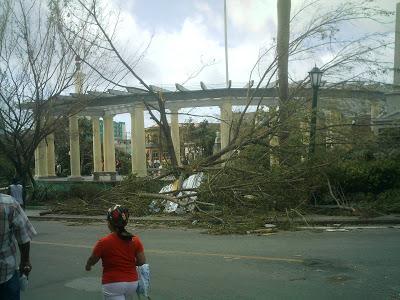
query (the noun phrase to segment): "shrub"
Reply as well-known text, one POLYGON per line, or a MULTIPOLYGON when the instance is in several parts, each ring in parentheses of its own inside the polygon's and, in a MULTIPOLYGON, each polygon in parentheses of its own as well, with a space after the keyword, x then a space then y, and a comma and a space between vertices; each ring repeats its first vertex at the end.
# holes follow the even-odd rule
POLYGON ((386 213, 400 213, 400 189, 390 189, 378 195, 377 200, 375 204, 376 209, 386 213))
POLYGON ((329 171, 329 177, 334 183, 341 186, 345 194, 356 193, 368 193, 379 194, 386 190, 394 188, 400 185, 400 165, 398 161, 387 159, 380 159, 378 160, 361 161, 359 160, 348 160, 340 163, 329 171))
POLYGON ((368 199, 364 199, 357 204, 358 208, 366 213, 370 216, 372 212, 376 215, 392 213, 400 213, 400 189, 390 189, 381 193, 376 196, 374 201, 368 201, 368 199))

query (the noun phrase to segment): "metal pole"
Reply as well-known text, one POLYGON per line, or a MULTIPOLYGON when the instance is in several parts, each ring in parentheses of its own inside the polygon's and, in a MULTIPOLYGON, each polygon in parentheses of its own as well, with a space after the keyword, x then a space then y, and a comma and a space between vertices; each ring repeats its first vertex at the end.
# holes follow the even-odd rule
POLYGON ((228 63, 228 56, 227 39, 227 13, 226 4, 226 0, 224 0, 224 26, 225 44, 225 55, 226 73, 226 85, 228 88, 229 82, 228 63))
POLYGON ((313 87, 313 91, 312 108, 311 120, 310 129, 310 135, 309 152, 309 156, 311 156, 315 153, 316 135, 316 131, 317 111, 317 105, 318 91, 318 87, 313 87))

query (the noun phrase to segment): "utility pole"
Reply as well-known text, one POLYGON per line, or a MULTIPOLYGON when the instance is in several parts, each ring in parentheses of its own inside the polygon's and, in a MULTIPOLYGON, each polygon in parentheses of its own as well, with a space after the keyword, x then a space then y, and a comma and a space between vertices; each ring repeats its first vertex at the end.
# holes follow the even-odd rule
POLYGON ((229 85, 229 80, 228 63, 228 54, 227 37, 227 15, 226 0, 224 0, 224 28, 225 46, 225 58, 226 76, 226 87, 230 86, 229 85))

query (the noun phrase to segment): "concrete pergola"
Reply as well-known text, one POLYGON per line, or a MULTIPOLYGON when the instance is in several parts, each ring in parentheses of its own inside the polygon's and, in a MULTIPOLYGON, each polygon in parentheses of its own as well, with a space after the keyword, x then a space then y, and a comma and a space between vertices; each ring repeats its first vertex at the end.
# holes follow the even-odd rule
MULTIPOLYGON (((115 172, 115 156, 113 118, 116 114, 130 113, 131 123, 132 172, 140 176, 147 176, 145 147, 144 102, 156 106, 157 102, 154 93, 162 93, 162 97, 166 100, 165 105, 171 115, 171 133, 176 155, 179 161, 180 155, 180 146, 178 115, 180 109, 192 107, 209 107, 216 106, 220 108, 220 122, 221 148, 225 147, 229 142, 229 133, 232 122, 232 106, 242 106, 247 104, 250 95, 253 99, 252 105, 259 104, 270 107, 276 107, 278 103, 278 90, 274 87, 267 87, 255 89, 252 82, 241 88, 230 87, 215 89, 209 89, 202 81, 198 90, 189 90, 176 83, 176 91, 170 91, 151 85, 152 92, 133 87, 123 90, 109 90, 105 92, 89 92, 85 94, 80 94, 80 87, 76 87, 76 92, 66 96, 59 96, 52 100, 52 111, 54 115, 66 114, 74 105, 79 112, 69 118, 70 140, 70 157, 71 173, 69 179, 74 180, 81 180, 78 117, 89 116, 92 122, 93 134, 93 158, 94 172, 101 172, 104 163, 104 172, 115 172), (99 117, 103 117, 103 156, 101 149, 99 117)), ((385 93, 378 91, 342 88, 343 89, 321 89, 320 95, 321 103, 326 99, 341 100, 342 104, 350 102, 360 104, 362 99, 371 105, 372 118, 376 118, 379 111, 375 106, 383 105, 385 98, 385 93)), ((38 146, 36 161, 36 175, 39 179, 55 176, 54 136, 50 135, 38 146)), ((311 95, 311 88, 305 88, 302 96, 311 95)))
MULTIPOLYGON (((155 93, 162 93, 166 108, 170 110, 171 118, 171 133, 176 155, 179 161, 180 155, 180 148, 178 115, 180 109, 191 107, 203 107, 218 106, 220 110, 221 128, 221 149, 229 143, 229 133, 232 122, 232 106, 246 105, 249 96, 253 97, 253 105, 261 104, 271 107, 278 106, 278 93, 275 87, 254 88, 254 82, 249 82, 246 86, 239 88, 232 87, 230 81, 227 88, 209 89, 202 81, 198 90, 190 90, 176 83, 176 90, 172 91, 151 85, 151 92, 135 87, 128 88, 124 91, 120 90, 109 90, 105 92, 89 92, 82 95, 82 74, 78 66, 77 73, 77 84, 75 88, 75 93, 49 100, 54 115, 65 114, 75 107, 77 113, 69 118, 70 142, 70 179, 81 180, 78 117, 83 116, 88 116, 92 119, 93 133, 93 148, 94 172, 101 172, 104 159, 104 172, 115 172, 115 156, 113 124, 113 118, 116 114, 130 113, 131 124, 132 172, 140 176, 147 176, 146 164, 144 114, 145 103, 157 106, 155 93), (99 120, 101 116, 104 122, 103 143, 103 157, 102 157, 99 120)), ((383 126, 397 123, 400 113, 400 3, 397 4, 393 87, 388 92, 380 89, 343 87, 334 89, 322 88, 319 94, 319 107, 332 117, 337 119, 340 111, 357 110, 370 115, 372 124, 383 126)), ((35 173, 38 179, 55 176, 54 136, 50 135, 40 143, 35 153, 35 173)), ((310 88, 305 88, 299 97, 308 97, 312 94, 310 88)))

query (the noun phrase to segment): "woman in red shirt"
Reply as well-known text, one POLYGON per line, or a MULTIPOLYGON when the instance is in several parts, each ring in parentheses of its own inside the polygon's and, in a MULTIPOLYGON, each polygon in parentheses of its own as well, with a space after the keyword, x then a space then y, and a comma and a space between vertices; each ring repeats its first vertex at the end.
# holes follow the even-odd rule
POLYGON ((125 300, 127 297, 136 293, 138 282, 138 275, 135 267, 146 263, 143 246, 138 236, 135 236, 125 230, 125 228, 128 222, 129 214, 128 210, 119 205, 116 205, 109 209, 107 215, 108 226, 111 232, 110 234, 100 239, 94 247, 92 254, 89 258, 86 265, 86 270, 90 271, 92 266, 96 264, 101 258, 103 267, 102 284, 103 293, 106 300, 125 300))

